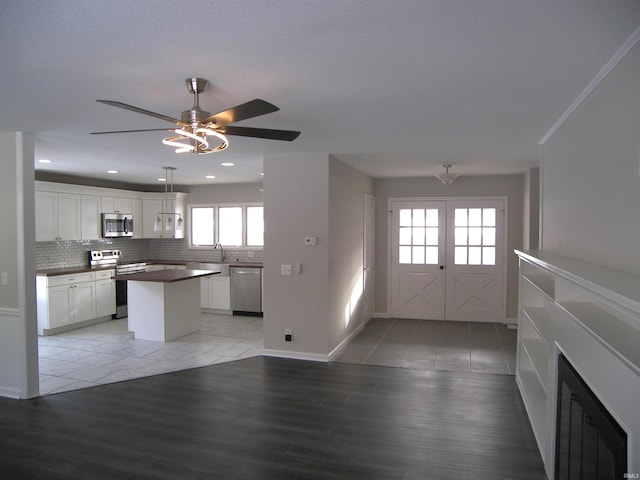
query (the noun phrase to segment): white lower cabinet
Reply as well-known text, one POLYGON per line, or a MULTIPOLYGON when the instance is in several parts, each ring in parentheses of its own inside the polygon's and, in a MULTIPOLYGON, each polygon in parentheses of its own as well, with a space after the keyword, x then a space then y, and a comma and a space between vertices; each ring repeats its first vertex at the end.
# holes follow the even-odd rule
POLYGON ((212 276, 201 278, 201 307, 203 308, 219 310, 230 310, 230 276, 212 275, 212 276))
POLYGON ((53 330, 102 317, 115 313, 115 281, 110 278, 114 275, 113 269, 99 272, 86 272, 66 275, 48 276, 40 276, 36 277, 37 295, 37 307, 38 335, 44 335, 53 330))

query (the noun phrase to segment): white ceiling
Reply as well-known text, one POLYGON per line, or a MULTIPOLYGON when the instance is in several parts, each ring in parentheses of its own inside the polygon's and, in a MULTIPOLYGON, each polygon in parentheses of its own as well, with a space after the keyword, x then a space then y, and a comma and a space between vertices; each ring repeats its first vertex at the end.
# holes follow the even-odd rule
POLYGON ((164 175, 161 166, 176 166, 175 184, 259 181, 264 154, 329 153, 375 177, 430 175, 441 170, 444 163, 454 164, 452 171, 465 174, 515 173, 539 164, 540 139, 640 24, 640 2, 628 0, 230 0, 108 0, 0 0, 0 131, 24 131, 36 134, 36 159, 47 158, 54 162, 39 169, 97 178, 147 184, 164 175), (230 147, 224 152, 209 155, 177 154, 161 143, 163 132, 92 136, 89 132, 172 126, 160 120, 97 103, 96 99, 116 100, 177 118, 193 104, 183 82, 192 75, 207 78, 214 86, 201 100, 201 107, 213 113, 258 97, 278 105, 282 111, 238 123, 255 127, 300 130, 303 134, 292 143, 230 136, 230 147), (225 160, 237 163, 235 167, 220 167, 225 160), (107 175, 107 169, 118 169, 119 175, 107 175), (205 180, 207 174, 217 175, 217 180, 205 180))

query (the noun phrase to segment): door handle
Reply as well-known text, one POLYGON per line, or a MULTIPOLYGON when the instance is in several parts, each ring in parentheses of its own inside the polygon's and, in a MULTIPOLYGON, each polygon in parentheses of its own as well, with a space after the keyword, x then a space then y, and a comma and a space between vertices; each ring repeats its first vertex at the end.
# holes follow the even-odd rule
POLYGON ((440 270, 444 270, 445 266, 444 268, 444 265, 440 265, 439 269, 440 267, 440 270))

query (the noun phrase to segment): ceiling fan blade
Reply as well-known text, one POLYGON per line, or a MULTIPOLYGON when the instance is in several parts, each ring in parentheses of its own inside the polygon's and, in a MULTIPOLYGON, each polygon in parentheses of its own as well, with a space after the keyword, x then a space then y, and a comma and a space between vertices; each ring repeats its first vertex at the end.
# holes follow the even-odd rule
POLYGON ((270 103, 260 99, 255 99, 245 103, 214 114, 202 120, 202 123, 205 124, 213 122, 218 127, 270 113, 278 111, 278 107, 270 103))
POLYGON ((225 135, 230 135, 250 137, 286 141, 293 141, 302 133, 298 131, 267 129, 236 126, 225 126, 223 127, 213 129, 225 135))
POLYGON ((133 106, 120 102, 116 101, 106 100, 96 100, 97 102, 128 110, 149 116, 150 116, 174 123, 177 125, 188 126, 189 124, 184 122, 181 120, 161 114, 153 112, 133 106))
POLYGON ((127 130, 113 131, 91 132, 92 135, 109 134, 131 133, 138 132, 159 131, 164 131, 173 132, 173 130, 169 128, 159 128, 155 129, 145 129, 127 130))

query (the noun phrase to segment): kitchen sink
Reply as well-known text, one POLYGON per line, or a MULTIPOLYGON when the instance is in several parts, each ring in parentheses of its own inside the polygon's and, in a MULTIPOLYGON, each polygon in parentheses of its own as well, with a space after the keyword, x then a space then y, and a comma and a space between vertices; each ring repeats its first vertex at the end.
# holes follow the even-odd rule
POLYGON ((186 263, 186 269, 201 270, 208 270, 216 272, 220 272, 221 276, 229 276, 229 270, 230 264, 216 263, 190 262, 186 263))

